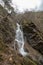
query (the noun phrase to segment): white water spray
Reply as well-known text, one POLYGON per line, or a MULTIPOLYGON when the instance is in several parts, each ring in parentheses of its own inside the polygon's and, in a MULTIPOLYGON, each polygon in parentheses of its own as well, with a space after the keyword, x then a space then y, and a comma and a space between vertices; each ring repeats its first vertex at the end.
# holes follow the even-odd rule
POLYGON ((15 40, 16 41, 19 48, 18 51, 19 49, 20 54, 22 54, 24 56, 28 55, 27 54, 24 50, 24 43, 23 32, 20 28, 20 25, 17 23, 16 35, 15 40))

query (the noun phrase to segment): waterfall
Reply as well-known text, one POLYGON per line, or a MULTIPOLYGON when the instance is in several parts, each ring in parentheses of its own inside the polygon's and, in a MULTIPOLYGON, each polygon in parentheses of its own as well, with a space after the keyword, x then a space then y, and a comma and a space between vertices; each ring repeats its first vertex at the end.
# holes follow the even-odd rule
POLYGON ((19 48, 18 50, 20 51, 18 52, 24 56, 28 55, 27 54, 24 50, 24 43, 23 32, 20 28, 21 27, 17 22, 17 27, 16 32, 15 41, 16 41, 19 48))

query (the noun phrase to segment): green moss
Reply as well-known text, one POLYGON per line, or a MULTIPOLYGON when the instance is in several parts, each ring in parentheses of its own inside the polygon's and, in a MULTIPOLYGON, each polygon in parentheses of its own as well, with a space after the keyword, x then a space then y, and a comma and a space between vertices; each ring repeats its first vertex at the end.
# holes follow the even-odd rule
POLYGON ((5 48, 4 43, 3 45, 3 41, 0 41, 0 51, 4 50, 5 48))
POLYGON ((26 57, 25 56, 23 63, 23 65, 36 65, 38 64, 34 61, 26 57))
POLYGON ((2 55, 0 55, 0 62, 3 61, 2 55))

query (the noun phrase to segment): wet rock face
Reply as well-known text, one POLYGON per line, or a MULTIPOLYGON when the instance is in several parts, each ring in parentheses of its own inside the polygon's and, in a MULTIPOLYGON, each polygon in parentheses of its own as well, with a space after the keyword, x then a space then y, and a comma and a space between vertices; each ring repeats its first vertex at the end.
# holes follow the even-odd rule
POLYGON ((23 28, 24 36, 26 37, 28 44, 29 42, 31 46, 37 50, 42 54, 43 54, 43 41, 42 37, 41 37, 39 32, 36 26, 32 23, 31 23, 29 24, 27 25, 29 26, 24 25, 23 28))

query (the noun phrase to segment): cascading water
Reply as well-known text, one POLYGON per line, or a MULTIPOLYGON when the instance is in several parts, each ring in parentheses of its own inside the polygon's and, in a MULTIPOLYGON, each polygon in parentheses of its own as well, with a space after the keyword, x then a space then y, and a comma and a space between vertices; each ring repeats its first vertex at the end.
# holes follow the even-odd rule
POLYGON ((23 32, 20 28, 21 26, 17 23, 16 35, 15 40, 16 41, 19 48, 18 51, 19 49, 20 54, 22 54, 24 56, 28 55, 27 54, 24 50, 24 43, 23 32))

